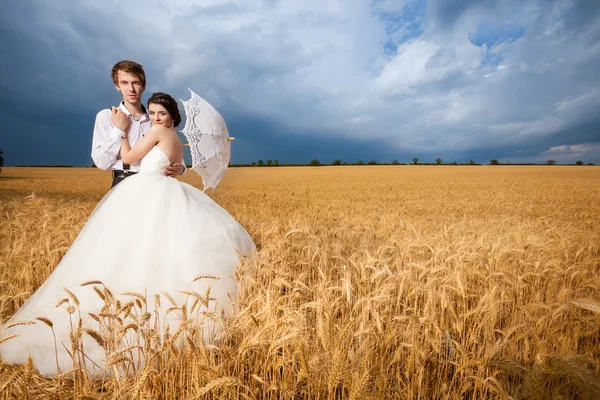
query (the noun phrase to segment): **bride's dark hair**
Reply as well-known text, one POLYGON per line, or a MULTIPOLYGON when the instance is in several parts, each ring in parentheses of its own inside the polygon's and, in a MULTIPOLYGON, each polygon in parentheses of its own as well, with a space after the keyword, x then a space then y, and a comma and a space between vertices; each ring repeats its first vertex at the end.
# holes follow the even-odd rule
POLYGON ((181 121, 181 117, 178 109, 178 105, 176 100, 171 96, 165 93, 159 92, 153 94, 148 100, 148 108, 150 104, 157 104, 163 106, 167 111, 173 120, 173 127, 177 127, 181 121))

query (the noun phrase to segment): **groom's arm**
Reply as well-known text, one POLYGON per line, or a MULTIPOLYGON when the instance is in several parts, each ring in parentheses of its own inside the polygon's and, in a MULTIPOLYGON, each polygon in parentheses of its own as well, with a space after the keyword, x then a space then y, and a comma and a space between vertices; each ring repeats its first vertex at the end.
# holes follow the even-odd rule
POLYGON ((186 170, 185 161, 183 157, 180 163, 174 163, 164 168, 164 174, 167 176, 173 177, 178 176, 183 176, 186 172, 187 168, 186 170))
POLYGON ((107 170, 116 162, 121 146, 123 140, 124 132, 112 124, 111 117, 112 115, 111 110, 106 109, 99 112, 96 117, 93 135, 91 156, 96 166, 100 169, 107 170))
POLYGON ((186 162, 182 159, 181 163, 174 163, 169 166, 165 167, 163 171, 166 176, 175 177, 184 175, 186 171, 185 163, 186 162))

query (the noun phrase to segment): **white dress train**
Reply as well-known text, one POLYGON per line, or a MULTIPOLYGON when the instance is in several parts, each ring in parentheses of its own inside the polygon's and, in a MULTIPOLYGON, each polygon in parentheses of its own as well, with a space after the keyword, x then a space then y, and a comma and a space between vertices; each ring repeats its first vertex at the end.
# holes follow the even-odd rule
MULTIPOLYGON (((151 315, 147 323, 163 333, 168 324, 173 334, 182 318, 182 310, 172 310, 171 299, 160 293, 168 293, 178 306, 186 303, 188 315, 194 306, 196 316, 208 311, 227 314, 234 310, 232 302, 237 293, 234 276, 236 268, 245 257, 249 257, 255 250, 255 244, 244 228, 227 212, 201 191, 190 185, 162 175, 161 170, 170 163, 163 151, 155 145, 141 161, 140 173, 126 179, 110 191, 97 206, 80 233, 55 270, 13 317, 1 328, 0 338, 19 335, 0 344, 0 357, 9 363, 26 363, 30 354, 36 367, 45 377, 73 369, 73 356, 70 332, 77 329, 80 315, 83 329, 100 329, 97 319, 105 303, 98 292, 103 293, 103 285, 124 305, 132 301, 142 305, 151 315), (197 302, 191 292, 205 295, 210 286, 210 299, 207 308, 205 300, 197 302), (160 296, 159 319, 161 325, 154 326, 156 322, 155 303, 156 295, 160 296), (147 307, 134 294, 122 295, 126 292, 142 294, 147 299, 147 307), (33 320, 35 324, 13 324, 33 320), (103 282, 83 286, 88 281, 103 282)), ((85 353, 85 368, 93 375, 102 374, 106 364, 106 351, 86 332, 79 337, 85 353)), ((130 312, 129 319, 142 319, 137 306, 135 316, 130 312)), ((209 332, 204 332, 205 340, 209 340, 209 332)))

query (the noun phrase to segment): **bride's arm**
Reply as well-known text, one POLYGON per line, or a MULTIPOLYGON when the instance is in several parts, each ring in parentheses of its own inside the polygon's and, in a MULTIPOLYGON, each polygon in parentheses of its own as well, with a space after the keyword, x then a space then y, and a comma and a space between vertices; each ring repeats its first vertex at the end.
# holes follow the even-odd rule
POLYGON ((126 136, 122 142, 120 153, 123 163, 127 164, 131 164, 142 158, 144 156, 149 152, 151 148, 159 142, 160 130, 162 128, 153 126, 143 138, 131 149, 126 136))

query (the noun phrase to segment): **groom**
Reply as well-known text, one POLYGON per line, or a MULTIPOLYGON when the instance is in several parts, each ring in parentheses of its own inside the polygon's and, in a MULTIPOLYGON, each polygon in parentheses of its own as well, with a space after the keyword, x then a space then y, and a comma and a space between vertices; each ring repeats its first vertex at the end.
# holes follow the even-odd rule
MULTIPOLYGON (((111 74, 115 87, 121 94, 123 99, 118 108, 104 109, 97 114, 93 133, 92 150, 91 156, 95 164, 99 169, 106 170, 111 169, 113 178, 111 189, 124 179, 139 172, 140 160, 128 166, 120 160, 120 150, 125 131, 131 148, 150 130, 152 124, 146 109, 142 103, 142 95, 146 86, 146 77, 142 65, 132 61, 126 60, 119 62, 113 66, 111 74)), ((172 177, 183 174, 185 170, 185 165, 182 159, 182 163, 174 163, 163 170, 164 175, 172 177)))

